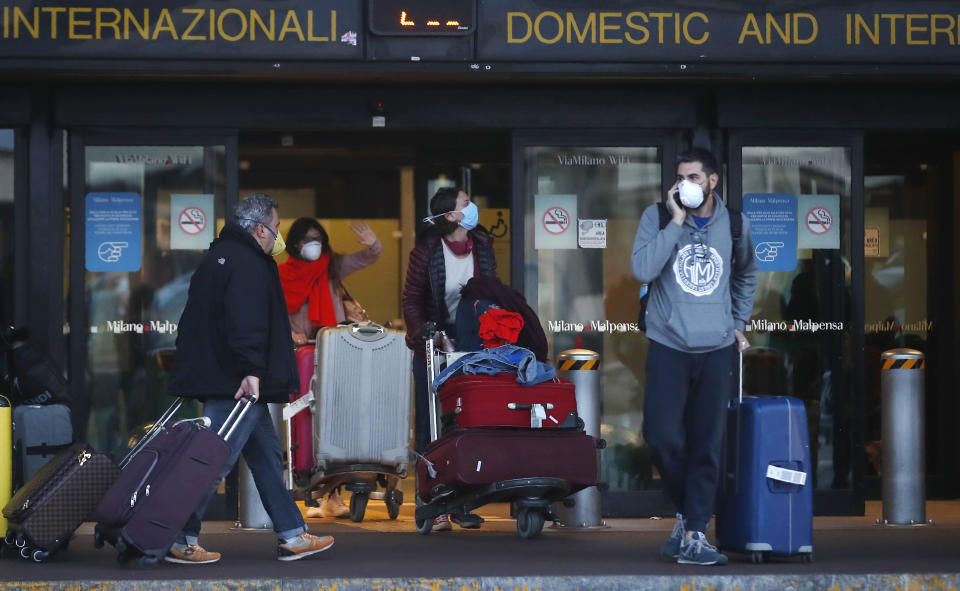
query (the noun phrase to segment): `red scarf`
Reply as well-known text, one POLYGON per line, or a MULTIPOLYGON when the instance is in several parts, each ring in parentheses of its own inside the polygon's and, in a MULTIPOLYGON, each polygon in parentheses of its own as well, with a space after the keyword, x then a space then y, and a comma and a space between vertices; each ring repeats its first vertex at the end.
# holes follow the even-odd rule
POLYGON ((323 253, 317 261, 305 261, 291 257, 284 263, 279 266, 279 273, 286 300, 288 313, 293 314, 299 311, 306 301, 308 304, 308 317, 314 326, 333 326, 337 324, 337 320, 330 291, 328 270, 331 260, 329 253, 323 253))
POLYGON ((471 253, 473 249, 473 239, 468 234, 467 240, 462 242, 454 242, 450 241, 445 237, 442 238, 444 242, 453 254, 460 256, 471 253))

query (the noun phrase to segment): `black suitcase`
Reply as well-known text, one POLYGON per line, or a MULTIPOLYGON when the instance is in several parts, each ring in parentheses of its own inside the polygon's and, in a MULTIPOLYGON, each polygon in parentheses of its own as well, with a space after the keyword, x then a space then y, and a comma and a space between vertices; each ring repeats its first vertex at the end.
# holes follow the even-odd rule
POLYGON ((217 434, 207 428, 209 420, 205 418, 179 421, 167 428, 166 424, 179 408, 183 399, 178 399, 121 463, 122 471, 115 483, 104 496, 91 517, 98 522, 95 529, 95 545, 99 548, 107 541, 116 547, 121 562, 139 557, 142 566, 154 566, 162 560, 193 512, 213 485, 229 458, 231 450, 222 433, 229 435, 246 413, 251 403, 239 402, 217 434))
POLYGON ((13 497, 3 510, 3 515, 9 521, 5 541, 7 545, 18 547, 21 557, 41 562, 58 550, 66 546, 75 530, 88 516, 120 474, 119 469, 109 455, 97 453, 87 443, 77 443, 59 453, 39 470, 13 497))

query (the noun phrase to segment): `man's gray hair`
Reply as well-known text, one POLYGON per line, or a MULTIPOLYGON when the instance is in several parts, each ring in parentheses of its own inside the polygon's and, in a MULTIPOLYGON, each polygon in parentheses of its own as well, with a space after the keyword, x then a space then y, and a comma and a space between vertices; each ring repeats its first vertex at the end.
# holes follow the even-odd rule
POLYGON ((271 221, 273 209, 278 209, 278 204, 276 200, 267 195, 258 193, 249 195, 240 200, 233 213, 233 222, 237 224, 247 231, 252 231, 259 224, 269 225, 271 221))

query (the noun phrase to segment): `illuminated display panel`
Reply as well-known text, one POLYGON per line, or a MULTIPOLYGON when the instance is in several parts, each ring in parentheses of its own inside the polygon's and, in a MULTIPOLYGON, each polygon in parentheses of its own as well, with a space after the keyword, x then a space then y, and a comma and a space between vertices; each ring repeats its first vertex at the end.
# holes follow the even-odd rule
POLYGON ((474 0, 369 0, 368 10, 369 26, 371 32, 380 35, 446 36, 471 34, 474 30, 476 9, 474 0))

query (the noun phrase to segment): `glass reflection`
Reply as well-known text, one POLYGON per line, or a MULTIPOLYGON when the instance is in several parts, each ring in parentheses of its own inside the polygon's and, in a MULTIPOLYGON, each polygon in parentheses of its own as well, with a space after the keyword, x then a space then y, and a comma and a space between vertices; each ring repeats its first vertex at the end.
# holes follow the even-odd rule
POLYGON ((744 356, 744 393, 786 395, 802 399, 807 409, 815 487, 845 489, 850 487, 852 439, 850 348, 853 334, 850 319, 850 229, 849 224, 851 176, 850 149, 841 147, 743 147, 743 193, 788 193, 798 197, 797 223, 799 236, 804 234, 808 207, 802 206, 804 196, 839 195, 839 219, 834 220, 840 231, 839 248, 798 248, 796 268, 792 271, 759 272, 752 321, 752 331, 747 335, 753 346, 744 356), (838 329, 814 330, 805 327, 805 322, 832 323, 838 329))
POLYGON ((646 489, 654 485, 653 472, 648 453, 639 433, 642 422, 644 371, 648 339, 636 330, 640 284, 633 277, 628 260, 642 212, 659 199, 661 180, 661 156, 657 147, 577 147, 530 147, 525 150, 526 211, 525 216, 525 282, 529 290, 536 289, 536 298, 527 296, 539 314, 550 344, 551 358, 570 348, 586 348, 600 353, 603 391, 602 434, 608 445, 601 455, 602 477, 614 491, 646 489), (537 196, 573 194, 570 232, 577 232, 576 221, 606 220, 606 248, 579 248, 576 233, 570 248, 537 248, 537 233, 547 229, 535 212, 537 196))

